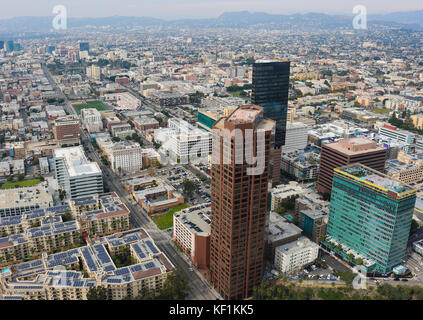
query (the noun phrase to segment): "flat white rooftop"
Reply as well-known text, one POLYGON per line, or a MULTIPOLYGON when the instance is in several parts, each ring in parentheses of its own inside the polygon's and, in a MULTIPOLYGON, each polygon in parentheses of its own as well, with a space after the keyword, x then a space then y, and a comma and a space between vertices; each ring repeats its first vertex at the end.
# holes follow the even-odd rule
POLYGON ((55 149, 53 152, 55 157, 59 158, 63 158, 68 171, 69 176, 73 177, 85 175, 101 174, 101 170, 97 163, 88 161, 81 146, 76 147, 64 148, 55 149))

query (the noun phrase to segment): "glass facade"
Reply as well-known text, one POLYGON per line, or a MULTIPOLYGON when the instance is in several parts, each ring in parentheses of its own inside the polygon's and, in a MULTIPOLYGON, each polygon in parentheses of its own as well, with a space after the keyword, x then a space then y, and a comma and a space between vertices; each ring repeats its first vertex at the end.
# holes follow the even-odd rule
POLYGON ((279 148, 285 145, 286 128, 289 88, 290 62, 258 62, 253 65, 252 98, 252 103, 264 107, 264 117, 276 121, 275 148, 279 148))
POLYGON ((216 122, 216 120, 212 118, 201 112, 198 112, 198 122, 207 127, 211 130, 216 122))
POLYGON ((326 237, 329 237, 342 245, 346 249, 351 249, 372 262, 368 266, 382 273, 389 273, 395 267, 403 263, 405 255, 416 198, 416 192, 406 192, 402 194, 390 192, 383 188, 366 183, 359 179, 354 179, 336 171, 334 176, 331 197, 329 218, 326 237))

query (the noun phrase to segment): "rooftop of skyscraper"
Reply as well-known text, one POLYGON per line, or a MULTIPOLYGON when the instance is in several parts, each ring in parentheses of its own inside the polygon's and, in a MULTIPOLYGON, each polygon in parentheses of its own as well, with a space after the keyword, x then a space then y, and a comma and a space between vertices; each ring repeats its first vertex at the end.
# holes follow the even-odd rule
POLYGON ((384 150, 383 147, 378 146, 376 142, 370 139, 362 137, 355 137, 357 138, 344 139, 337 142, 332 143, 325 145, 335 150, 343 153, 347 155, 355 155, 372 151, 384 150))
POLYGON ((263 109, 259 106, 253 105, 248 105, 246 106, 242 106, 237 109, 228 117, 228 121, 235 122, 246 123, 250 123, 256 121, 257 117, 258 117, 263 113, 263 109))
POLYGON ((263 108, 259 106, 255 105, 246 105, 239 107, 227 117, 220 118, 215 124, 215 128, 219 129, 223 129, 225 127, 224 122, 229 122, 235 124, 235 125, 240 124, 246 124, 251 123, 255 124, 256 130, 261 130, 268 131, 273 129, 275 125, 275 121, 268 119, 263 119, 263 108))
POLYGON ((393 179, 388 176, 370 168, 363 165, 359 163, 355 163, 339 168, 335 169, 335 173, 343 174, 357 181, 370 186, 371 187, 375 187, 381 190, 386 192, 388 191, 400 194, 416 192, 417 190, 408 185, 401 182, 393 179))

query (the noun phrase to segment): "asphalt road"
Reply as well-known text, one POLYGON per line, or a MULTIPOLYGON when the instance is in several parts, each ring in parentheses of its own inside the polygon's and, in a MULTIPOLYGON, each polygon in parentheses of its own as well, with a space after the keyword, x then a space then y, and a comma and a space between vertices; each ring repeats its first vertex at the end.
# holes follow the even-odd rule
MULTIPOLYGON (((132 228, 144 228, 155 242, 158 247, 170 260, 174 265, 180 267, 183 273, 187 276, 189 285, 191 290, 187 299, 190 300, 211 300, 222 299, 217 293, 198 272, 194 267, 191 272, 192 264, 187 257, 176 249, 173 244, 170 235, 163 231, 159 230, 152 220, 148 217, 141 213, 138 207, 133 205, 129 200, 129 195, 123 187, 120 179, 111 169, 104 165, 91 143, 90 139, 82 128, 81 131, 81 142, 88 147, 92 159, 97 162, 103 173, 103 178, 110 191, 115 192, 130 211, 130 220, 132 228)), ((61 97, 65 99, 66 109, 69 114, 76 114, 74 109, 60 89, 55 83, 48 69, 43 64, 43 69, 46 76, 55 90, 61 97)))

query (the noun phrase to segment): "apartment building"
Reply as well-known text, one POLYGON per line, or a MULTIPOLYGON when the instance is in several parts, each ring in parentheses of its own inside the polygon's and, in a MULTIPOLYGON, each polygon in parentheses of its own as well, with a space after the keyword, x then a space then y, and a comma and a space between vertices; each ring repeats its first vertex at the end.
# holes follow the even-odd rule
POLYGON ((317 244, 324 240, 326 233, 328 218, 329 209, 326 207, 319 210, 315 209, 301 210, 299 217, 299 227, 303 230, 303 234, 311 240, 317 244))
POLYGON ((167 277, 175 268, 169 260, 157 247, 144 229, 137 229, 101 238, 94 244, 51 255, 43 254, 41 259, 12 266, 0 273, 0 292, 3 296, 26 300, 86 300, 90 288, 101 287, 107 289, 107 299, 114 300, 121 300, 127 298, 134 298, 140 295, 158 293, 162 288, 167 277), (131 256, 136 260, 135 264, 117 269, 112 256, 122 248, 129 248, 131 256), (88 274, 88 278, 83 276, 80 270, 78 261, 82 261, 82 270, 88 274), (68 270, 59 267, 64 265, 68 270))
POLYGON ((131 174, 139 172, 142 170, 143 161, 142 160, 142 148, 138 143, 130 141, 123 141, 114 144, 110 149, 108 149, 107 155, 110 161, 112 170, 119 174, 131 174))
POLYGON ((191 259, 196 267, 202 269, 208 269, 210 262, 210 229, 211 219, 210 221, 211 204, 207 203, 187 208, 175 213, 173 217, 173 239, 191 259))
POLYGON ((423 153, 417 153, 410 155, 403 152, 398 153, 398 159, 390 160, 386 162, 386 166, 385 173, 393 179, 400 181, 407 184, 412 184, 419 183, 423 181, 423 153))
POLYGON ((309 150, 305 151, 300 150, 296 150, 291 152, 282 154, 281 165, 281 171, 289 175, 299 182, 305 182, 312 181, 316 180, 318 176, 320 157, 320 152, 312 151, 309 150))
POLYGON ((296 271, 301 268, 301 267, 310 263, 317 259, 319 250, 319 246, 303 236, 296 241, 292 242, 279 246, 275 250, 275 256, 274 265, 277 270, 284 274, 288 274, 296 271))
POLYGON ((78 220, 81 226, 82 232, 86 232, 90 235, 95 235, 100 236, 112 233, 126 231, 130 225, 130 211, 115 193, 99 195, 92 195, 74 199, 70 201, 72 210, 76 219, 78 220))
POLYGON ((298 240, 302 235, 302 230, 294 224, 289 222, 283 217, 275 212, 270 211, 267 217, 267 228, 266 247, 267 257, 272 261, 274 261, 276 247, 298 240))

